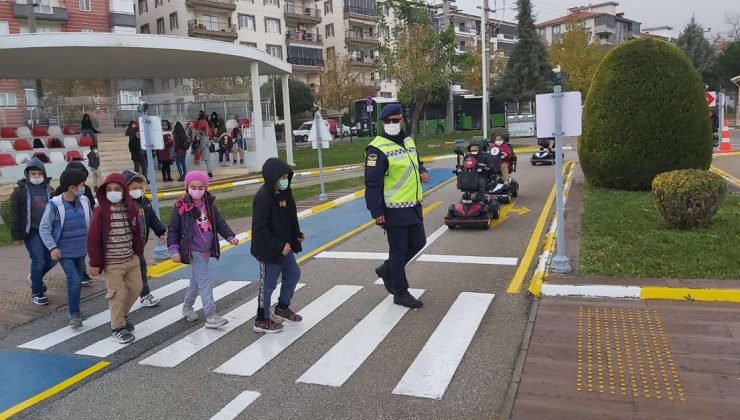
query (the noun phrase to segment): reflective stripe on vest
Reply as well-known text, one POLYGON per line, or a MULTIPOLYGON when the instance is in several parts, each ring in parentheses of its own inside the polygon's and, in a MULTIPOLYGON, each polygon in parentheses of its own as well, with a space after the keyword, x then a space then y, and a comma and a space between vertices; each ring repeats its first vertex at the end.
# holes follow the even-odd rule
POLYGON ((388 158, 388 170, 384 179, 384 194, 385 208, 405 208, 414 207, 422 201, 423 195, 421 184, 419 177, 418 158, 414 141, 408 136, 404 141, 405 148, 392 141, 378 135, 369 145, 380 150, 388 158))

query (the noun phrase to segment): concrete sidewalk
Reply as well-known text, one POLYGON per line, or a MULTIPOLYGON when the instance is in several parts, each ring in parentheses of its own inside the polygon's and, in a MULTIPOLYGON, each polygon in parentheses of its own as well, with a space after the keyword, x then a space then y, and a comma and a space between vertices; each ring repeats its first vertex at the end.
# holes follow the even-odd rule
POLYGON ((530 342, 525 341, 523 349, 527 354, 512 415, 513 419, 687 419, 734 419, 740 411, 740 304, 663 301, 604 300, 569 298, 544 298, 539 303, 530 342))

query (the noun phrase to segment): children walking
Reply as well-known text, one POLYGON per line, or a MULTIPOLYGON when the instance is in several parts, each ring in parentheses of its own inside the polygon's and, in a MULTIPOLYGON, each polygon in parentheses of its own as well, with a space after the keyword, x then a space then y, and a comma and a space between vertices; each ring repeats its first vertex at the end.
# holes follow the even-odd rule
POLYGON ((206 318, 205 328, 219 328, 229 322, 217 314, 213 296, 213 285, 208 266, 210 257, 220 258, 220 248, 218 234, 235 246, 239 243, 234 234, 215 206, 215 198, 208 192, 209 178, 207 174, 201 171, 191 171, 186 174, 184 183, 186 194, 177 201, 173 210, 167 236, 169 252, 175 263, 191 264, 192 276, 184 301, 182 313, 187 320, 193 322, 199 319, 193 307, 196 297, 200 293, 206 318))
POLYGON ((50 184, 51 178, 46 176, 45 166, 38 158, 34 157, 27 164, 24 173, 25 177, 19 180, 10 197, 10 216, 9 221, 11 237, 16 246, 25 245, 30 257, 30 271, 29 280, 31 284, 32 302, 37 305, 47 305, 50 301, 45 297, 46 287, 42 278, 52 269, 56 262, 51 259, 50 253, 41 239, 39 232, 39 226, 47 204, 53 194, 50 184))
MULTIPOLYGON (((149 231, 153 230, 155 234, 164 245, 166 239, 165 235, 166 229, 152 207, 150 200, 144 195, 146 184, 146 180, 143 175, 128 170, 124 170, 123 174, 128 184, 128 192, 137 210, 139 227, 144 245, 149 241, 149 231)), ((140 303, 145 307, 154 307, 158 305, 160 301, 152 295, 148 285, 147 266, 147 262, 145 257, 141 254, 140 259, 140 264, 143 287, 140 296, 140 303)))
POLYGON ((139 257, 143 254, 143 243, 138 220, 138 212, 129 194, 126 179, 122 174, 114 173, 107 177, 96 193, 99 204, 94 211, 87 242, 87 248, 90 261, 90 273, 93 277, 106 273, 107 297, 111 316, 112 337, 115 342, 125 344, 136 340, 132 333, 134 326, 128 319, 129 312, 142 290, 141 270, 139 257))
POLYGON ((302 317, 291 310, 289 305, 300 277, 300 271, 294 254, 300 252, 305 237, 299 228, 296 205, 290 188, 293 172, 287 164, 276 158, 270 158, 263 165, 262 172, 265 182, 256 194, 253 201, 252 237, 251 252, 260 263, 260 285, 257 315, 253 329, 255 332, 270 333, 280 332, 284 326, 279 322, 285 320, 295 322, 301 321, 302 317), (270 313, 271 296, 277 285, 278 278, 282 273, 282 282, 278 304, 274 311, 274 318, 270 313))
POLYGON ((85 317, 80 310, 80 296, 83 277, 85 273, 85 261, 86 251, 85 247, 91 216, 90 202, 84 194, 86 174, 77 169, 67 169, 60 175, 60 187, 63 193, 52 198, 47 205, 39 227, 40 236, 50 253, 52 259, 59 262, 63 269, 67 278, 67 292, 69 316, 69 325, 73 328, 80 328, 85 317))

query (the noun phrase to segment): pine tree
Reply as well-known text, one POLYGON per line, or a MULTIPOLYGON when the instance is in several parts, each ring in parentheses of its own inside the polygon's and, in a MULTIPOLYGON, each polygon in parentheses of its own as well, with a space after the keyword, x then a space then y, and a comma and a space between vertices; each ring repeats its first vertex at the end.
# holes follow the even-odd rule
POLYGON ((689 58, 705 83, 710 82, 713 78, 713 72, 715 60, 715 53, 713 48, 709 41, 704 35, 704 31, 702 26, 696 22, 695 17, 692 16, 690 21, 679 36, 677 44, 689 58))
POLYGON ((504 74, 496 92, 506 99, 519 101, 534 99, 535 95, 549 90, 551 86, 549 79, 550 69, 547 50, 543 41, 537 33, 532 14, 532 5, 531 0, 517 0, 518 36, 519 40, 509 58, 504 74))

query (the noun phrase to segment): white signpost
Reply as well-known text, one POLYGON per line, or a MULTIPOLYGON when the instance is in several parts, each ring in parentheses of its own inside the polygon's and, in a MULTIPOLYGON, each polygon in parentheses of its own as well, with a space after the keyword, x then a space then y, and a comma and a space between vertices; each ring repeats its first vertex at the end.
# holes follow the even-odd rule
POLYGON ((328 149, 332 136, 327 125, 324 121, 320 113, 320 110, 316 109, 314 116, 314 121, 308 137, 308 140, 312 142, 312 147, 318 150, 318 157, 320 181, 320 187, 321 193, 319 199, 325 202, 328 198, 324 186, 322 154, 322 149, 328 149))
POLYGON ((582 132, 582 109, 580 92, 569 92, 561 93, 561 85, 555 85, 553 94, 542 94, 536 96, 536 116, 538 137, 555 137, 556 151, 556 202, 557 224, 557 252, 551 267, 554 272, 567 273, 571 271, 569 260, 565 255, 564 234, 564 210, 563 187, 563 155, 562 140, 563 136, 580 136, 582 132))
MULTIPOLYGON (((152 150, 164 150, 164 145, 161 120, 159 116, 151 116, 147 115, 148 105, 144 103, 137 108, 140 113, 139 121, 141 145, 142 150, 146 150, 146 154, 148 173, 143 175, 150 181, 152 200, 152 205, 156 215, 160 217, 157 189, 157 185, 153 161, 152 150)), ((157 241, 153 254, 155 260, 164 260, 169 258, 169 254, 167 250, 161 242, 157 241)))

